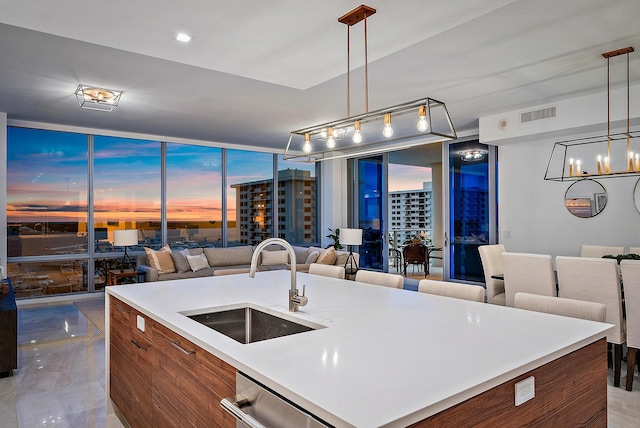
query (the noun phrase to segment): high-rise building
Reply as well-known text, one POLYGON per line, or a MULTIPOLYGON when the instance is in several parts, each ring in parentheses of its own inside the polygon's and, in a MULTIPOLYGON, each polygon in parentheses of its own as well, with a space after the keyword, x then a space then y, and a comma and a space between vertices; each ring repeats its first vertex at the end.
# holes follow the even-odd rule
MULTIPOLYGON (((277 207, 277 219, 278 231, 277 236, 284 239, 293 244, 312 243, 316 241, 316 182, 310 171, 294 169, 287 169, 278 172, 277 207)), ((272 204, 273 196, 273 179, 235 184, 230 187, 236 188, 236 201, 237 217, 236 228, 240 243, 245 244, 256 245, 265 239, 273 236, 273 218, 274 212, 272 204)))
POLYGON ((430 235, 432 227, 432 182, 423 182, 423 188, 416 190, 406 190, 389 192, 390 220, 390 238, 395 240, 394 244, 397 245, 409 240, 416 235, 423 231, 430 235))

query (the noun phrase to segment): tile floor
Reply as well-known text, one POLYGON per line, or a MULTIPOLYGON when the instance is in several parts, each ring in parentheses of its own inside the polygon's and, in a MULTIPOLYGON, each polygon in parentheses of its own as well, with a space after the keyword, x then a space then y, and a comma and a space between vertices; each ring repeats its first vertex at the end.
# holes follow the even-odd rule
MULTIPOLYGON (((114 413, 105 391, 105 338, 71 302, 58 302, 43 306, 23 305, 19 306, 18 327, 19 331, 18 368, 12 377, 0 378, 0 428, 27 428, 48 426, 90 428, 106 427, 110 428, 123 427, 114 413)), ((640 380, 636 379, 632 393, 612 386, 612 374, 610 370, 608 392, 608 407, 609 427, 615 428, 640 427, 640 380)))
POLYGON ((0 379, 0 428, 22 427, 26 428, 54 426, 59 427, 107 427, 114 428, 123 426, 115 415, 105 392, 105 336, 70 302, 40 306, 20 306, 18 312, 18 367, 13 376, 0 379))

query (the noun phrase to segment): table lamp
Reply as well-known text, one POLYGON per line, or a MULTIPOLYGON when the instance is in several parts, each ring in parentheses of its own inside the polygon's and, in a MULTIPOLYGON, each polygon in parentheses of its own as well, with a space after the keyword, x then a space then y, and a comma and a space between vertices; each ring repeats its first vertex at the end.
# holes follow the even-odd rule
POLYGON ((341 244, 350 247, 350 251, 344 266, 346 272, 350 274, 354 274, 358 270, 358 266, 353 253, 353 246, 355 245, 359 246, 362 245, 362 229, 358 229, 340 228, 340 234, 339 238, 341 244), (349 268, 346 266, 349 265, 349 268))
POLYGON ((125 252, 122 261, 121 268, 121 272, 124 272, 125 260, 128 260, 131 265, 131 260, 127 253, 127 246, 134 245, 138 245, 138 233, 137 229, 126 229, 124 230, 114 230, 114 241, 113 245, 117 247, 124 246, 125 252))

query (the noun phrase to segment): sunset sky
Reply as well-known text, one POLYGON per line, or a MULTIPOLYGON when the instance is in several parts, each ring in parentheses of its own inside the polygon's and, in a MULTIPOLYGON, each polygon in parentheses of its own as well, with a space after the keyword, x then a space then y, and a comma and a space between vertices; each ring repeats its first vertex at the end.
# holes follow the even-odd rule
MULTIPOLYGON (((8 190, 7 213, 9 222, 40 221, 45 217, 50 221, 86 221, 87 201, 87 135, 9 127, 7 184, 8 190)), ((159 142, 111 137, 94 136, 94 208, 96 221, 139 220, 160 220, 160 187, 161 150, 159 142)), ((222 181, 222 150, 218 148, 178 144, 167 144, 167 208, 169 221, 221 219, 222 181)), ((271 154, 227 149, 227 204, 229 221, 235 219, 235 189, 230 188, 233 184, 273 178, 273 159, 271 154)), ((280 169, 293 168, 309 170, 314 174, 315 166, 310 164, 279 162, 280 169)))

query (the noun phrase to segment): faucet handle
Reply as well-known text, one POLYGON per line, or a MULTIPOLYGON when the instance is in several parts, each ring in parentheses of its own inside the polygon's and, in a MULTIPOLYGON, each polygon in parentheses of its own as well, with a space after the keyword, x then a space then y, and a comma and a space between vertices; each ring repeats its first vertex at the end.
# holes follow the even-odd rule
POLYGON ((303 286, 302 295, 297 296, 297 302, 298 306, 304 306, 308 303, 308 299, 305 295, 306 288, 306 284, 303 284, 303 286))

